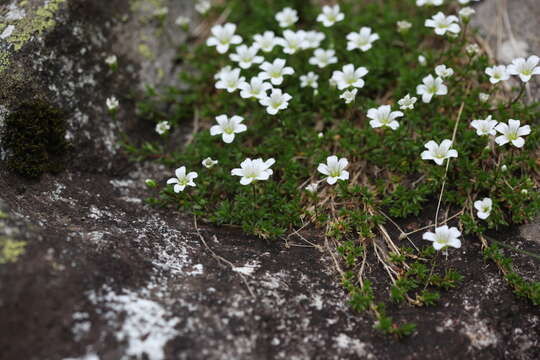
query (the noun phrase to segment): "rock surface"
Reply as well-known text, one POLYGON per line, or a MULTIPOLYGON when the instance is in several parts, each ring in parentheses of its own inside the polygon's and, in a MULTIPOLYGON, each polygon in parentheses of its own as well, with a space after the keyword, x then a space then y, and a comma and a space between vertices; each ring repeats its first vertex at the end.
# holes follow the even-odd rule
MULTIPOLYGON (((442 303, 436 307, 389 309, 398 320, 418 323, 418 334, 400 341, 377 334, 368 315, 352 313, 327 253, 291 237, 291 247, 247 237, 236 231, 199 224, 198 229, 191 218, 144 205, 142 200, 149 195, 143 184, 146 178, 163 179, 169 170, 157 166, 130 164, 117 146, 122 132, 136 138, 146 138, 152 129, 135 121, 136 92, 146 84, 161 86, 176 81, 171 43, 184 41, 173 21, 179 13, 193 18, 192 1, 147 1, 29 0, 23 6, 12 1, 1 7, 0 34, 12 33, 0 39, 0 72, 3 82, 0 97, 2 118, 23 98, 46 98, 69 112, 69 137, 75 149, 67 170, 58 176, 44 175, 40 181, 24 181, 1 168, 0 237, 0 359, 70 359, 74 360, 165 359, 534 359, 540 358, 540 311, 512 294, 493 265, 482 261, 479 244, 471 239, 447 262, 465 275, 461 288, 445 293, 442 303), (122 108, 115 118, 109 115, 104 100, 113 94, 119 98, 122 108), (112 71, 104 62, 105 57, 114 53, 119 57, 119 71, 112 71), (165 5, 170 11, 163 23, 152 14, 165 5)), ((522 238, 511 232, 500 235, 513 246, 539 252, 540 244, 532 241, 530 227, 522 229, 522 238)), ((520 271, 529 278, 538 280, 538 261, 514 255, 520 271)))
MULTIPOLYGON (((538 27, 540 16, 540 9, 536 0, 484 0, 476 8, 476 15, 473 19, 472 25, 477 28, 488 49, 499 64, 509 64, 514 58, 535 55, 540 56, 540 39, 538 27)), ((529 100, 540 100, 540 80, 530 82, 527 91, 529 100)), ((516 86, 520 85, 516 82, 516 86)))

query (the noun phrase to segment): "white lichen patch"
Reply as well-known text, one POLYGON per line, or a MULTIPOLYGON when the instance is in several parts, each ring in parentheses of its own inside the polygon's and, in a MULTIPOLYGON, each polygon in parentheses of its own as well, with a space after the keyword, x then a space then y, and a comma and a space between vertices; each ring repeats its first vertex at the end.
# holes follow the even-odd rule
POLYGON ((273 290, 280 288, 286 288, 288 287, 285 281, 281 280, 290 277, 284 271, 280 271, 280 272, 273 274, 269 272, 265 273, 261 282, 262 286, 268 289, 273 290))
POLYGON ((194 265, 191 271, 186 272, 187 275, 192 275, 190 276, 197 275, 201 275, 203 274, 203 270, 204 268, 202 264, 197 264, 195 265, 194 265))
POLYGON ((8 11, 6 15, 5 16, 5 20, 8 21, 17 21, 22 19, 26 16, 26 12, 24 9, 20 8, 14 3, 13 3, 8 6, 8 11))
POLYGON ((374 356, 368 352, 366 344, 362 342, 357 339, 354 339, 343 333, 334 338, 335 345, 339 353, 345 353, 357 355, 358 357, 363 358, 370 359, 374 356))
POLYGON ((144 358, 151 360, 161 360, 165 358, 164 348, 168 341, 174 338, 179 332, 174 328, 178 324, 179 319, 170 315, 162 305, 149 297, 151 288, 136 292, 129 290, 117 293, 105 286, 99 294, 91 292, 89 296, 90 301, 99 308, 111 328, 115 330, 115 336, 118 341, 125 344, 126 348, 121 359, 144 358))
POLYGON ((100 360, 99 356, 95 353, 89 353, 80 357, 75 358, 69 357, 71 358, 65 358, 62 360, 100 360))
POLYGON ((15 29, 15 26, 13 25, 8 25, 3 31, 0 35, 0 39, 6 39, 10 37, 13 33, 15 29))
POLYGON ((122 188, 129 187, 133 186, 134 182, 133 180, 129 179, 115 179, 109 181, 114 187, 118 187, 122 188))
POLYGON ((113 215, 110 211, 104 210, 102 210, 93 205, 90 208, 90 213, 89 211, 88 217, 94 219, 100 219, 105 217, 110 218, 114 217, 113 216, 113 215))
POLYGON ((318 310, 322 310, 323 306, 323 299, 321 295, 316 294, 312 296, 312 300, 311 304, 314 308, 318 310))
POLYGON ((124 197, 119 198, 126 202, 134 204, 142 204, 142 199, 133 197, 126 196, 122 196, 124 197))
POLYGON ((258 267, 260 267, 260 262, 253 260, 240 267, 236 267, 232 268, 233 271, 249 276, 253 274, 258 267))
MULTIPOLYGON (((186 247, 182 245, 186 239, 182 233, 169 227, 161 220, 154 216, 151 220, 155 221, 155 224, 160 234, 162 241, 160 244, 155 244, 157 255, 152 259, 152 263, 156 268, 167 271, 177 275, 182 274, 189 274, 192 267, 192 262, 186 247)), ((149 234, 143 233, 135 240, 139 242, 146 240, 149 234)))
POLYGON ((76 341, 80 341, 91 329, 91 323, 89 319, 89 314, 84 312, 77 312, 72 315, 74 323, 72 328, 72 332, 74 337, 76 341))
MULTIPOLYGON (((483 349, 487 347, 496 345, 499 340, 498 335, 485 319, 480 318, 480 306, 477 304, 472 304, 469 300, 464 300, 463 305, 464 309, 471 315, 466 320, 448 319, 443 323, 444 330, 450 330, 455 331, 457 329, 470 340, 470 351, 483 349)), ((437 332, 442 332, 442 329, 437 328, 437 332)))
POLYGON ((463 328, 461 332, 467 336, 471 342, 471 346, 477 349, 483 349, 490 346, 498 344, 498 336, 488 324, 485 320, 480 320, 478 321, 474 321, 469 323, 465 323, 463 328))

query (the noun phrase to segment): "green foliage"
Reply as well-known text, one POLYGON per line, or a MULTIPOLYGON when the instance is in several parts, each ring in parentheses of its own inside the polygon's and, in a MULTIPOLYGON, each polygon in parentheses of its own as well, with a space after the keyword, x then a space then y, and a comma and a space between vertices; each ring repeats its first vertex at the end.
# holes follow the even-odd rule
POLYGON ((64 158, 70 146, 65 139, 65 135, 67 126, 65 114, 53 106, 41 100, 23 103, 6 117, 3 133, 3 145, 8 151, 7 167, 20 175, 31 178, 39 178, 44 172, 57 173, 64 169, 64 158))
POLYGON ((512 259, 504 255, 502 251, 498 245, 494 244, 484 249, 484 258, 494 261, 500 268, 509 284, 513 289, 515 294, 521 297, 527 298, 535 305, 540 306, 540 282, 532 281, 527 281, 514 270, 512 259))
POLYGON ((386 334, 393 335, 399 338, 411 335, 416 329, 416 325, 412 323, 406 323, 401 325, 394 323, 393 318, 386 315, 385 307, 383 303, 379 303, 376 307, 377 320, 375 324, 375 328, 380 331, 386 334))
POLYGON ((342 245, 337 248, 339 254, 344 257, 346 264, 350 267, 354 267, 364 252, 364 248, 362 246, 356 245, 354 241, 349 240, 342 243, 342 245))

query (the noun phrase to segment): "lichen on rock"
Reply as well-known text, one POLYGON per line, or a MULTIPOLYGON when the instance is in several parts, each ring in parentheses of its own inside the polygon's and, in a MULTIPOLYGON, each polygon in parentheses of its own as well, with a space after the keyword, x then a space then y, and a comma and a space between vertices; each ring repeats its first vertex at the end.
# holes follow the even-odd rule
POLYGON ((46 30, 55 26, 56 22, 55 15, 62 5, 67 0, 50 0, 45 2, 40 6, 33 6, 25 1, 20 6, 26 5, 28 8, 28 15, 25 10, 19 9, 21 14, 25 14, 27 16, 12 18, 6 17, 7 23, 0 23, 0 29, 11 25, 15 26, 13 32, 5 39, 8 49, 0 49, 0 74, 6 70, 10 63, 10 55, 21 50, 24 45, 26 45, 31 38, 36 35, 40 35, 46 30))
POLYGON ((26 242, 22 241, 18 241, 8 238, 4 237, 0 239, 0 265, 15 262, 23 254, 25 250, 26 242))

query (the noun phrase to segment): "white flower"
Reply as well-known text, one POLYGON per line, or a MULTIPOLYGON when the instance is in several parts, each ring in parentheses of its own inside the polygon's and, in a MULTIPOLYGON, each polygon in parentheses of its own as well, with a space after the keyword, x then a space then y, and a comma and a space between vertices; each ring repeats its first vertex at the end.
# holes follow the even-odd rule
POLYGON ((486 119, 482 119, 474 120, 471 122, 471 126, 476 129, 476 133, 478 136, 491 135, 496 135, 495 125, 496 126, 498 122, 495 120, 493 120, 491 115, 489 115, 486 119))
POLYGON ((479 100, 482 102, 487 102, 489 100, 490 96, 489 94, 485 93, 479 93, 479 100))
POLYGON ((279 26, 283 28, 285 28, 289 27, 294 24, 298 21, 298 15, 297 11, 289 7, 285 7, 281 12, 279 12, 275 15, 275 19, 279 22, 279 26))
POLYGON ((261 105, 266 106, 266 110, 268 114, 272 115, 276 115, 279 111, 288 108, 288 102, 293 98, 289 94, 283 93, 281 89, 272 89, 270 96, 264 97, 259 101, 261 105))
POLYGON ((167 121, 161 121, 156 125, 155 129, 158 134, 161 135, 165 134, 166 132, 170 130, 171 127, 169 122, 167 121))
POLYGON ((222 68, 214 75, 214 79, 217 80, 221 79, 224 75, 232 71, 232 67, 229 65, 226 66, 222 68))
POLYGON ((214 86, 218 89, 226 89, 230 93, 231 93, 237 90, 244 81, 245 83, 245 78, 240 76, 241 69, 233 69, 227 72, 225 71, 221 72, 221 76, 214 86))
POLYGON ((356 97, 358 90, 356 88, 351 91, 349 90, 344 91, 340 96, 340 98, 345 100, 346 104, 348 104, 354 101, 356 97))
POLYGON ((412 27, 412 23, 409 23, 411 22, 404 20, 402 20, 397 22, 397 26, 398 32, 402 33, 406 32, 412 27))
POLYGON ((300 50, 304 49, 306 46, 305 38, 306 32, 301 30, 295 32, 290 30, 285 30, 283 34, 283 38, 279 40, 279 45, 283 46, 284 53, 289 54, 293 54, 300 50))
POLYGON ((369 72, 365 67, 360 67, 356 70, 353 64, 349 64, 342 67, 342 71, 333 71, 332 79, 336 82, 339 90, 343 90, 350 87, 361 88, 366 84, 362 78, 369 72))
POLYGON ((479 54, 481 51, 480 47, 475 43, 471 44, 470 44, 465 47, 465 51, 471 56, 473 56, 479 54))
POLYGON ((472 15, 475 14, 475 10, 473 8, 469 7, 465 7, 461 9, 460 9, 459 13, 458 13, 461 19, 466 22, 468 20, 469 20, 472 15))
POLYGON ((117 64, 117 56, 115 55, 109 55, 111 56, 106 57, 105 62, 107 65, 112 66, 113 66, 117 64))
POLYGON ((480 1, 478 0, 458 0, 458 2, 462 5, 466 5, 470 3, 468 2, 475 1, 480 1))
POLYGON ((308 74, 300 76, 301 83, 301 87, 303 88, 307 87, 318 88, 318 83, 319 76, 317 75, 313 72, 309 72, 308 74))
POLYGON ((489 67, 485 69, 485 73, 490 77, 489 81, 493 84, 495 84, 501 81, 505 81, 509 79, 510 75, 507 70, 506 66, 502 65, 497 66, 489 67))
POLYGON ((198 0, 196 4, 195 5, 195 10, 202 15, 203 15, 209 11, 211 7, 211 2, 208 0, 198 0))
POLYGON ((423 79, 423 84, 417 86, 417 94, 422 96, 423 103, 430 103, 433 96, 438 95, 445 95, 449 92, 445 84, 444 86, 443 80, 439 77, 435 78, 431 75, 429 75, 423 79))
POLYGON ((325 38, 326 37, 324 33, 316 31, 307 31, 309 32, 305 32, 304 43, 304 48, 306 49, 317 48, 319 47, 321 43, 325 38))
POLYGON ((327 176, 326 180, 329 185, 333 185, 339 180, 349 180, 349 173, 345 169, 348 165, 348 161, 345 157, 338 160, 337 156, 333 155, 326 158, 328 163, 324 164, 323 163, 319 164, 317 170, 321 173, 327 176))
POLYGON ((461 232, 455 227, 450 228, 446 225, 435 228, 435 233, 431 232, 425 232, 423 235, 423 239, 433 242, 433 246, 437 251, 447 247, 461 248, 461 242, 458 238, 461 236, 461 232))
POLYGON ((405 110, 410 109, 410 110, 414 109, 414 106, 417 101, 417 98, 415 97, 411 97, 408 93, 406 96, 398 101, 401 110, 405 110))
POLYGON ((211 127, 210 132, 211 136, 222 135, 222 140, 226 143, 232 143, 235 137, 235 134, 238 133, 245 132, 247 129, 246 125, 242 124, 244 118, 236 115, 230 118, 226 115, 220 115, 215 118, 218 124, 211 127))
POLYGON ((387 105, 384 105, 377 108, 372 108, 368 110, 367 117, 372 119, 369 123, 372 128, 387 127, 392 128, 390 129, 395 130, 400 126, 396 119, 405 115, 400 111, 391 112, 391 106, 387 105))
POLYGON ((241 45, 236 48, 236 53, 234 53, 229 56, 232 61, 237 62, 242 69, 247 69, 251 67, 253 63, 258 64, 263 63, 264 59, 262 56, 257 56, 258 51, 258 47, 254 46, 248 47, 245 45, 241 45))
POLYGON ((347 50, 352 51, 350 50, 359 49, 364 52, 368 51, 372 47, 372 43, 380 38, 377 33, 372 33, 372 29, 368 27, 362 27, 358 33, 354 32, 349 33, 347 36, 348 43, 347 44, 347 50))
POLYGON ((318 187, 318 183, 312 183, 308 185, 305 188, 305 190, 311 193, 315 193, 317 191, 318 187))
POLYGON ((170 178, 167 182, 167 184, 174 184, 174 193, 178 193, 184 190, 186 186, 190 186, 195 187, 196 185, 193 180, 199 176, 196 172, 191 172, 186 175, 186 166, 181 166, 180 168, 176 169, 175 173, 176 177, 170 178))
POLYGON ((315 65, 319 67, 319 68, 323 68, 330 64, 332 64, 337 63, 338 59, 335 56, 335 51, 331 49, 329 50, 320 49, 316 49, 314 52, 314 56, 309 59, 309 62, 311 65, 315 65))
POLYGON ((496 137, 495 142, 501 146, 507 143, 511 142, 515 146, 519 148, 523 147, 525 141, 522 136, 525 136, 531 133, 531 130, 529 125, 520 126, 520 120, 509 119, 507 124, 503 123, 499 123, 494 129, 503 135, 496 137))
POLYGON ((206 42, 207 46, 216 46, 217 51, 222 54, 226 53, 229 49, 229 45, 236 45, 242 43, 242 38, 238 35, 235 34, 236 30, 236 24, 228 23, 224 25, 216 25, 211 29, 212 37, 208 38, 206 42))
POLYGON ((435 69, 435 71, 436 75, 443 79, 446 78, 453 76, 454 72, 455 71, 451 68, 445 66, 447 65, 442 64, 444 65, 438 65, 435 69))
POLYGON ((444 0, 416 0, 417 7, 418 6, 422 6, 426 5, 431 6, 438 6, 442 5, 444 0))
POLYGON ((175 23, 177 26, 184 27, 188 26, 190 22, 190 18, 186 16, 178 16, 175 21, 175 23))
POLYGON ((324 137, 324 134, 321 132, 319 132, 317 136, 318 136, 319 139, 324 137))
POLYGON ((418 57, 418 61, 421 66, 425 66, 427 64, 427 60, 425 56, 423 55, 419 55, 418 57))
POLYGON ((439 146, 433 139, 424 145, 427 150, 422 152, 421 157, 424 160, 432 160, 438 165, 442 165, 445 159, 448 159, 453 157, 458 158, 458 153, 455 149, 450 149, 452 145, 452 140, 444 139, 439 146))
POLYGON ((439 12, 431 18, 425 21, 425 26, 428 27, 434 28, 437 35, 444 35, 448 32, 455 34, 459 33, 461 29, 457 23, 458 19, 455 15, 446 16, 441 12, 439 12))
POLYGON ((260 158, 252 160, 249 157, 240 164, 241 168, 236 168, 231 171, 231 175, 237 176, 241 177, 240 183, 243 185, 247 185, 257 180, 268 180, 273 173, 273 171, 269 168, 276 162, 272 157, 266 161, 264 161, 260 158))
POLYGON ((253 77, 249 83, 245 82, 241 83, 239 87, 241 90, 240 96, 243 98, 250 98, 261 99, 267 96, 267 91, 271 89, 272 85, 259 77, 253 77))
POLYGON ((264 80, 269 79, 273 85, 278 85, 282 84, 284 75, 291 75, 295 73, 292 67, 286 67, 286 61, 283 59, 277 58, 279 59, 275 59, 273 63, 265 62, 260 65, 260 69, 264 71, 258 75, 264 80))
POLYGON ((208 157, 202 161, 202 165, 206 168, 211 168, 217 164, 218 164, 218 160, 213 160, 212 158, 208 157))
POLYGON ((492 200, 489 198, 485 198, 482 200, 478 200, 474 202, 474 206, 477 211, 477 216, 481 219, 485 219, 489 217, 492 209, 492 200))
POLYGON ((275 36, 275 35, 273 31, 266 31, 261 35, 262 34, 257 34, 253 36, 254 42, 255 40, 255 45, 260 48, 263 52, 271 52, 276 45, 278 45, 278 42, 279 38, 275 36))
POLYGON ((521 58, 514 59, 511 64, 507 66, 508 73, 512 75, 518 75, 523 82, 528 82, 533 75, 540 75, 540 67, 536 65, 538 65, 540 58, 533 55, 527 59, 521 58))
POLYGON ((118 99, 114 96, 112 96, 106 99, 106 105, 109 111, 114 111, 118 109, 119 107, 119 103, 118 99))
POLYGON ((336 5, 332 6, 323 6, 322 13, 318 15, 317 20, 318 22, 322 22, 325 27, 329 27, 333 25, 337 22, 339 22, 343 20, 345 16, 340 10, 340 5, 336 5))

